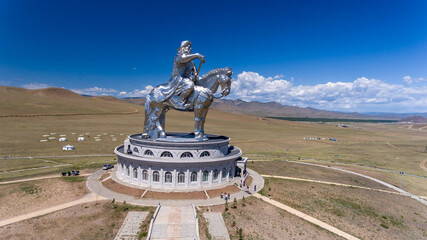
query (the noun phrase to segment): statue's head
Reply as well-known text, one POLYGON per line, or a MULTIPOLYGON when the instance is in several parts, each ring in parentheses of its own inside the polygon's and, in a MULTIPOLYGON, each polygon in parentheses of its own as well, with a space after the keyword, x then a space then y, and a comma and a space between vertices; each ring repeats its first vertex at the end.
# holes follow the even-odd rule
POLYGON ((178 50, 179 51, 185 52, 186 53, 190 53, 191 51, 191 45, 192 45, 191 41, 185 40, 186 41, 182 41, 181 46, 178 50))

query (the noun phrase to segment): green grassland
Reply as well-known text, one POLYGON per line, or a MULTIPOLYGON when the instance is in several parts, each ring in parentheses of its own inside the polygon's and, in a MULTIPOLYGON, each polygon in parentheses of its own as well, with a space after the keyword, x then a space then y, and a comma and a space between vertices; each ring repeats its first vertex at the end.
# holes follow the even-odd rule
MULTIPOLYGON (((233 114, 210 109, 206 124, 206 133, 228 135, 231 139, 231 144, 239 147, 249 159, 266 159, 273 158, 284 159, 288 156, 293 157, 320 159, 325 161, 357 164, 394 170, 427 177, 427 172, 420 168, 420 162, 427 158, 427 154, 422 152, 427 144, 427 130, 415 127, 409 129, 405 126, 396 124, 351 123, 349 128, 338 128, 333 123, 327 124, 296 122, 263 118, 238 114, 233 114), (303 137, 315 137, 326 138, 323 140, 304 140, 303 137), (339 141, 329 141, 328 138, 335 138, 339 141)), ((112 154, 115 147, 121 144, 129 134, 141 132, 143 127, 144 119, 144 110, 142 106, 127 103, 122 105, 128 109, 134 107, 139 113, 123 115, 89 115, 0 118, 0 156, 52 156, 102 154, 112 154), (76 151, 62 151, 62 146, 70 144, 76 147, 76 151), (39 142, 47 135, 57 137, 47 142, 39 142), (58 142, 59 135, 64 135, 68 138, 68 142, 58 142), (77 137, 82 134, 86 137, 86 141, 77 143, 77 137), (95 141, 95 137, 99 137, 100 141, 95 141)), ((47 166, 55 166, 65 163, 82 167, 92 166, 96 163, 114 162, 114 157, 86 157, 88 158, 29 159, 22 160, 12 159, 7 162, 6 166, 7 170, 14 170, 47 166)), ((166 126, 167 131, 191 132, 193 128, 194 113, 171 111, 167 113, 166 126)), ((0 178, 7 178, 12 176, 1 171, 0 178)), ((35 172, 43 172, 47 170, 31 170, 35 172)), ((108 105, 104 104, 104 109, 108 109, 108 105)), ((12 174, 15 178, 18 174, 12 174)))

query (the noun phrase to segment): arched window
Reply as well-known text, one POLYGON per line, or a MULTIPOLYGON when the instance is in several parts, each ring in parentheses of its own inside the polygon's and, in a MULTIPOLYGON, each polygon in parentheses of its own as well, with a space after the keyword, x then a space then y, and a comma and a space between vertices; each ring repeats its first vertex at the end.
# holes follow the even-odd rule
POLYGON ((144 155, 153 156, 154 156, 153 152, 150 150, 146 150, 144 153, 144 155))
POLYGON ((165 183, 172 183, 172 173, 170 172, 166 172, 165 177, 165 183))
POLYGON ((218 178, 218 171, 216 168, 213 172, 213 180, 217 180, 218 178))
POLYGON ((230 168, 229 172, 229 176, 230 178, 233 177, 232 172, 232 168, 230 168))
POLYGON ((189 152, 183 152, 185 153, 181 154, 181 158, 193 158, 193 155, 189 152))
POLYGON ((185 183, 185 176, 184 172, 179 172, 178 177, 178 183, 185 183))
POLYGON ((223 168, 222 171, 222 178, 226 178, 227 176, 227 172, 226 168, 223 168))
POLYGON ((198 177, 196 172, 192 172, 191 175, 191 182, 197 182, 197 177, 198 177))
POLYGON ((147 170, 143 170, 142 175, 143 180, 148 180, 148 171, 147 170))
POLYGON ((203 181, 203 182, 207 182, 208 181, 209 173, 208 171, 204 171, 203 174, 203 179, 202 177, 203 181))
POLYGON ((170 152, 166 151, 164 152, 162 152, 161 157, 168 157, 172 158, 173 156, 170 152))
POLYGON ((128 166, 126 167, 127 171, 127 176, 131 175, 130 174, 130 167, 128 166))
POLYGON ((133 178, 135 178, 135 180, 138 176, 137 168, 133 168, 133 178))
POLYGON ((211 154, 207 151, 205 151, 201 153, 200 156, 201 157, 209 157, 210 155, 211 154))
POLYGON ((154 171, 153 174, 153 182, 159 182, 159 172, 158 171, 154 171))
POLYGON ((139 151, 137 147, 134 147, 133 152, 139 153, 139 151))

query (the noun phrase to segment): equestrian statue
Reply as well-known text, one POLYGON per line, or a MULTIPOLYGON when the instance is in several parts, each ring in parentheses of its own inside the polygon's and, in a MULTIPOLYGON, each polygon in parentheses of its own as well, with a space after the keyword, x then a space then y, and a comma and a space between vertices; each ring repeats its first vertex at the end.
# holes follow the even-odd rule
POLYGON ((189 41, 183 41, 174 59, 172 73, 168 82, 153 88, 146 98, 145 107, 145 118, 144 129, 142 134, 144 138, 150 138, 155 139, 167 137, 165 130, 165 113, 172 108, 177 110, 194 112, 195 121, 194 134, 196 140, 208 140, 204 133, 204 125, 207 113, 210 106, 214 99, 226 96, 230 93, 232 71, 230 67, 224 68, 220 68, 212 70, 202 76, 198 76, 201 66, 205 61, 205 57, 198 53, 191 54, 191 47, 192 43, 189 41), (200 58, 200 64, 197 70, 193 61, 200 58), (221 88, 221 95, 220 97, 214 96, 220 86, 221 88))

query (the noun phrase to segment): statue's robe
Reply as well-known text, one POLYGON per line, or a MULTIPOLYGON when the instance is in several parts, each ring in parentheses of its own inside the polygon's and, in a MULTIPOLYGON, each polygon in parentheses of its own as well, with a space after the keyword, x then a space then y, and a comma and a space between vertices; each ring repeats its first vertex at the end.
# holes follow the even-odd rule
POLYGON ((183 89, 182 81, 186 78, 193 79, 192 73, 192 69, 193 65, 192 61, 184 62, 183 63, 182 58, 183 52, 178 52, 174 59, 174 64, 172 73, 171 77, 169 81, 156 87, 152 90, 152 94, 146 97, 150 97, 152 101, 163 102, 174 96, 179 96, 183 89))

